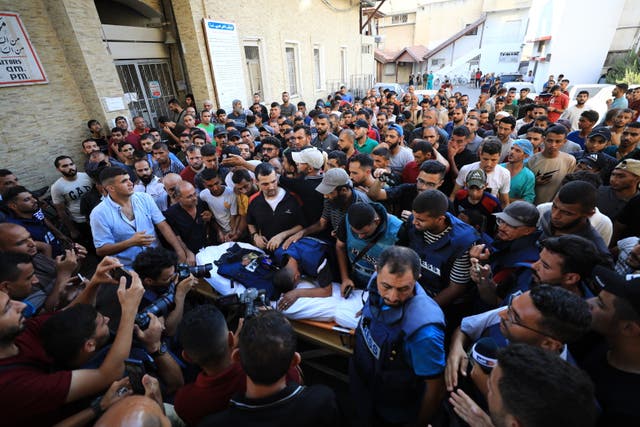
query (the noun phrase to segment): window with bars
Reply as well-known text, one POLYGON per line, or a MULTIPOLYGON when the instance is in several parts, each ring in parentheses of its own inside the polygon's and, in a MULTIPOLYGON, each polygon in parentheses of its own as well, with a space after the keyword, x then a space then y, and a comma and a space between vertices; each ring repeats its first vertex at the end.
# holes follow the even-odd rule
POLYGON ((400 15, 395 15, 391 17, 391 23, 394 24, 400 24, 407 23, 408 21, 408 14, 398 14, 400 15))

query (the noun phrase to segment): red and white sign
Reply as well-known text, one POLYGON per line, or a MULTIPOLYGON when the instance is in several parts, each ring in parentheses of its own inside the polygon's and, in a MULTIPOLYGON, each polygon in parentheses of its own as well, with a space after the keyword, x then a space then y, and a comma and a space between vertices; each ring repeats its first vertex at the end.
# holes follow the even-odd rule
POLYGON ((18 14, 11 12, 0 12, 0 87, 23 85, 40 84, 49 83, 37 54, 33 46, 18 14))

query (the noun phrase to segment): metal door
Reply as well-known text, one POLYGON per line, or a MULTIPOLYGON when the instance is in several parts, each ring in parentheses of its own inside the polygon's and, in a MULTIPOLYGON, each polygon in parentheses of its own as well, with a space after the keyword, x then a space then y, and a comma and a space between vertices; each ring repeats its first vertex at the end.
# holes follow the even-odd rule
POLYGON ((176 92, 174 87, 170 64, 166 61, 150 60, 137 60, 133 61, 115 61, 116 68, 122 85, 128 107, 133 116, 142 115, 151 127, 159 127, 157 120, 159 116, 172 117, 167 104, 170 99, 174 98, 176 92))

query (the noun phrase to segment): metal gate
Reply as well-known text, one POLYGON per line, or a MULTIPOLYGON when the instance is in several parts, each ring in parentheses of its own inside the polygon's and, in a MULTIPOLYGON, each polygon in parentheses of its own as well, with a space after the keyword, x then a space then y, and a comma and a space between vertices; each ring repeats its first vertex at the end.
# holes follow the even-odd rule
POLYGON ((134 61, 115 61, 116 68, 122 85, 128 107, 133 116, 143 116, 149 125, 153 127, 158 127, 158 116, 172 117, 167 104, 169 100, 175 97, 175 90, 169 61, 147 60, 136 60, 134 61))

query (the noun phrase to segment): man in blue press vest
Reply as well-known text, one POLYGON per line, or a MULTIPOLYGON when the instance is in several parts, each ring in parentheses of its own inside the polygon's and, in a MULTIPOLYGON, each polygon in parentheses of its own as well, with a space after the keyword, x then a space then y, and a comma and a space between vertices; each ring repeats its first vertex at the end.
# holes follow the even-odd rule
POLYGON ((339 226, 336 232, 336 254, 342 283, 341 288, 341 294, 346 298, 354 287, 364 289, 375 271, 378 258, 384 249, 395 244, 402 221, 393 215, 388 214, 384 206, 378 203, 356 203, 350 206, 343 222, 339 226))
POLYGON ((350 379, 351 393, 356 401, 356 425, 363 426, 399 425, 427 425, 436 411, 444 393, 443 373, 445 366, 444 339, 444 314, 437 304, 417 283, 421 269, 419 256, 411 249, 392 245, 384 250, 378 260, 376 271, 368 285, 369 297, 363 308, 361 318, 356 330, 354 352, 350 365, 350 379))
POLYGON ((437 190, 427 190, 422 192, 414 199, 412 207, 413 213, 400 232, 398 245, 409 247, 418 253, 421 261, 421 270, 420 283, 427 293, 443 308, 447 308, 456 300, 464 295, 473 284, 470 277, 470 265, 469 249, 479 238, 475 229, 452 215, 448 211, 448 201, 446 195, 437 190))

